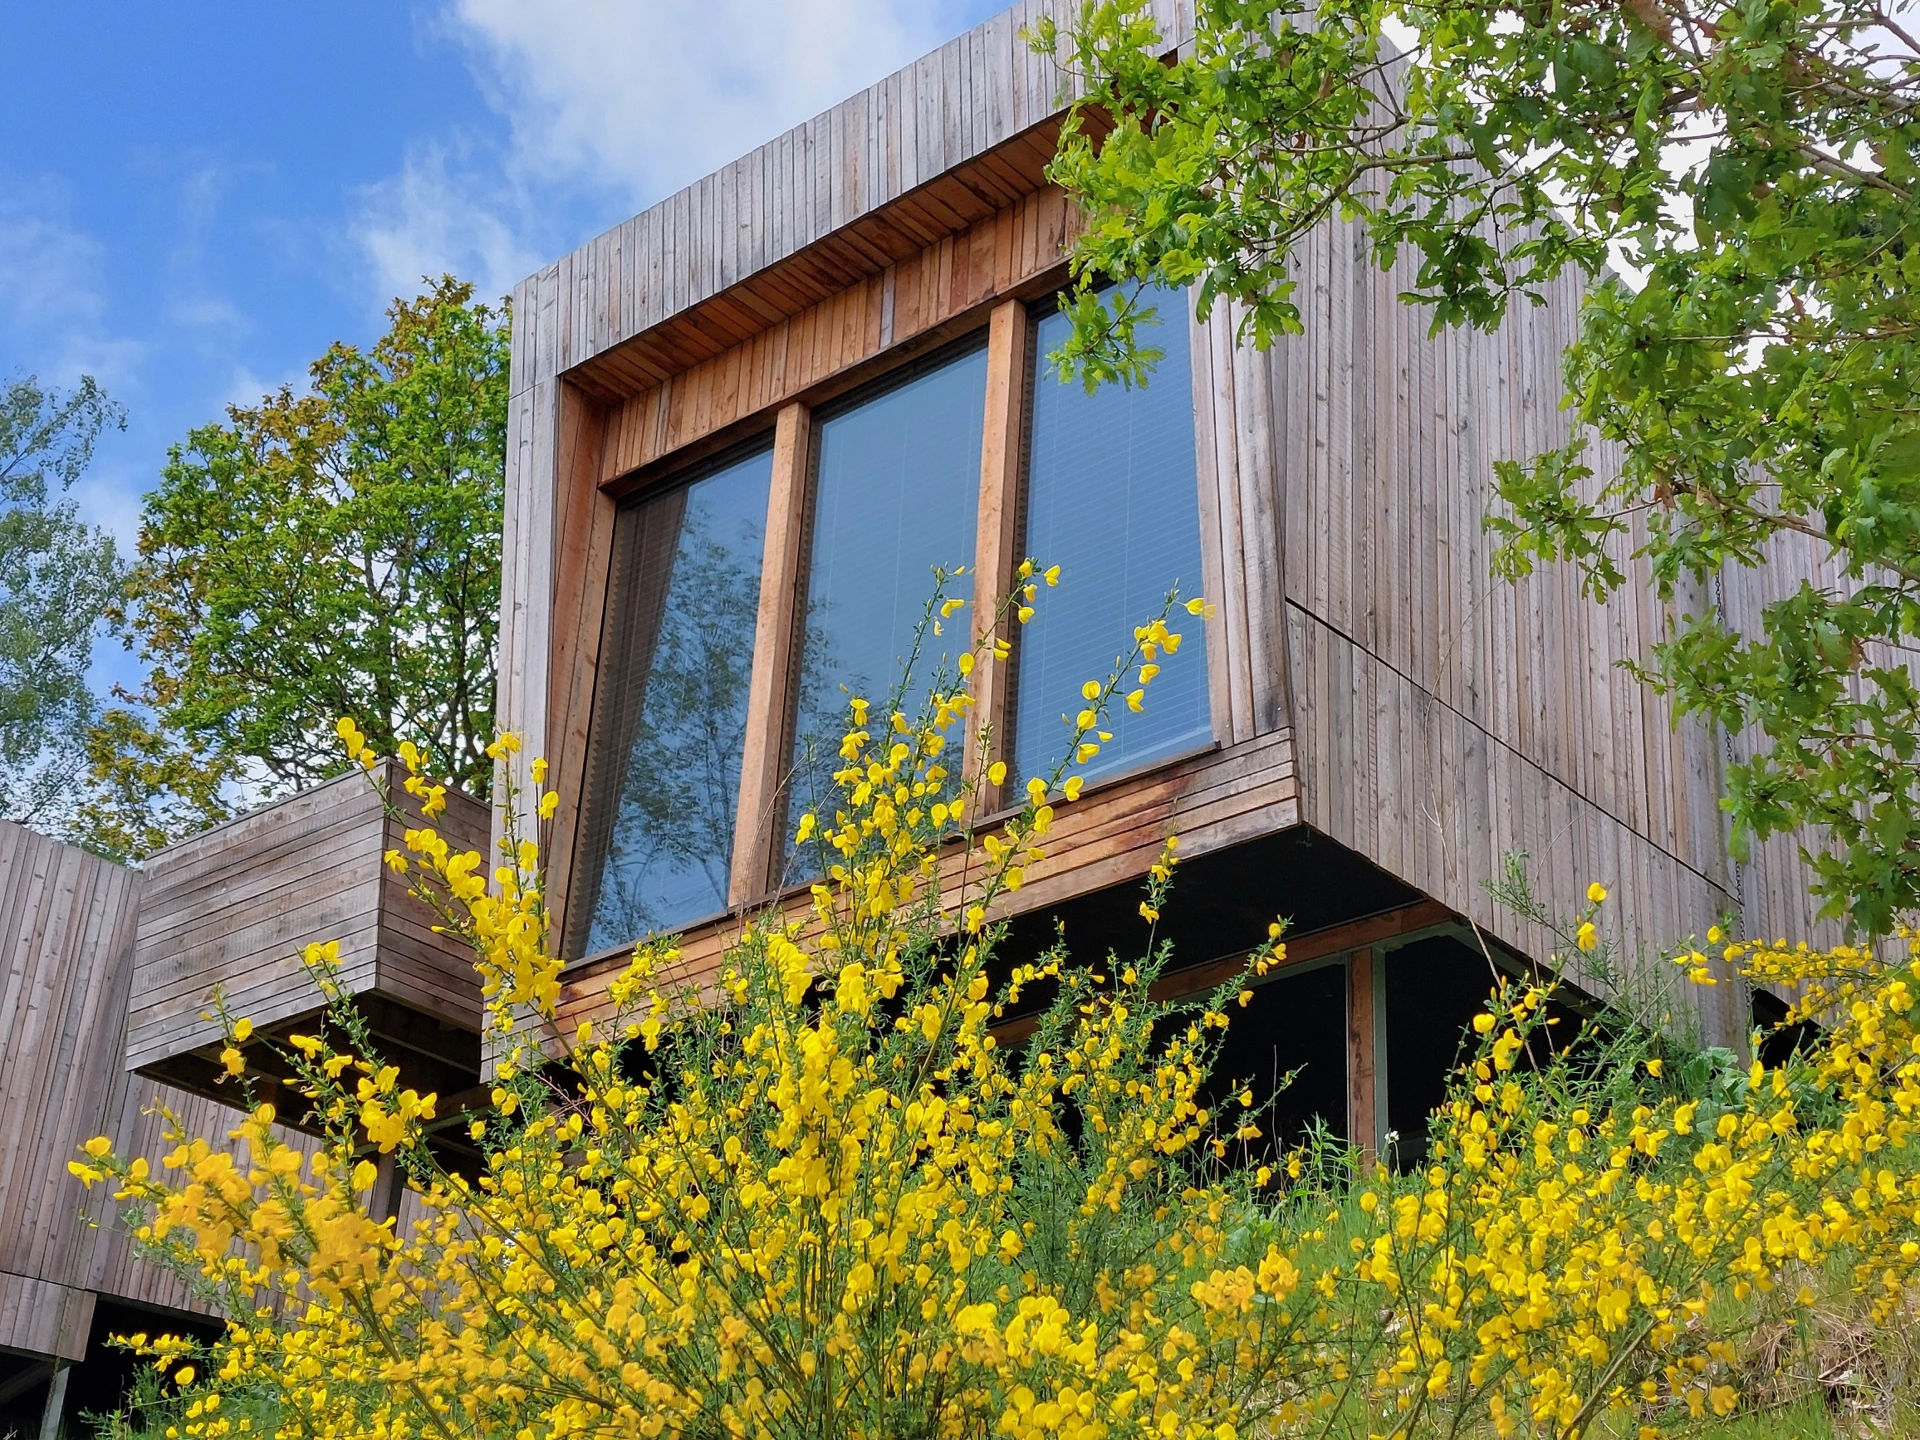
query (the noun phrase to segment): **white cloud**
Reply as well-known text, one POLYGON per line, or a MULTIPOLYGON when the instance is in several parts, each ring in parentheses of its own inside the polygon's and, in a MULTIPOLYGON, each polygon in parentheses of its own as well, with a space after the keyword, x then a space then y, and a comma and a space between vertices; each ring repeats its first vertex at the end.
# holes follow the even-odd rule
POLYGON ((527 181, 569 180, 619 189, 636 209, 705 174, 907 63, 948 37, 948 8, 927 0, 495 0, 452 0, 444 22, 466 43, 487 96, 511 124, 514 172, 527 181))
POLYGON ((609 225, 750 150, 916 58, 999 4, 992 0, 440 0, 428 27, 465 51, 473 77, 506 132, 493 138, 468 128, 415 138, 399 173, 363 189, 347 233, 352 262, 377 306, 417 290, 422 277, 449 272, 472 279, 484 295, 504 295, 523 277, 609 225))
POLYGON ((81 373, 92 373, 111 387, 130 377, 142 353, 136 342, 111 336, 107 330, 102 248, 93 237, 69 223, 64 189, 50 181, 15 178, 0 179, 0 291, 10 298, 0 317, 0 376, 22 371, 39 373, 47 384, 65 386, 81 373))
POLYGON ((526 232, 542 229, 531 217, 533 209, 518 188, 467 163, 462 148, 432 142, 413 145, 399 174, 364 189, 353 235, 370 275, 379 309, 396 297, 411 297, 420 291, 422 279, 450 272, 472 280, 485 298, 503 295, 543 260, 526 238, 526 232))

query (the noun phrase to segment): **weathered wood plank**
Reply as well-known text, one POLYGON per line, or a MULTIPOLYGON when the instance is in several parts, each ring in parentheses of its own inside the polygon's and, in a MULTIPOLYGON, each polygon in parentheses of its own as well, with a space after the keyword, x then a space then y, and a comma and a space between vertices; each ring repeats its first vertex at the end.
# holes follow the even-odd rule
MULTIPOLYGON (((433 918, 380 861, 387 850, 403 848, 403 822, 389 817, 365 776, 355 773, 236 819, 157 854, 148 864, 132 968, 132 993, 126 1019, 126 1067, 154 1066, 218 1040, 219 1024, 203 1017, 218 986, 233 1012, 263 1027, 315 1012, 321 1000, 301 957, 307 943, 340 941, 342 982, 349 992, 389 994, 466 1030, 478 1030, 482 1007, 470 958, 454 939, 432 934, 433 918)), ((452 791, 435 826, 457 848, 486 850, 488 817, 483 805, 452 791)), ((381 774, 413 824, 420 823, 418 805, 401 787, 404 769, 385 761, 381 774)))
MULTIPOLYGON (((1170 832, 1180 835, 1182 857, 1193 857, 1300 823, 1291 736, 1284 730, 1089 787, 1078 802, 1062 806, 1046 845, 1047 859, 1028 866, 1022 889, 1003 897, 993 913, 1012 915, 1047 908, 1067 896, 1144 876, 1170 832)), ((606 984, 625 967, 619 957, 574 966, 566 972, 558 1026, 568 1034, 579 1019, 604 1017, 608 1010, 606 984)), ((682 968, 695 979, 713 972, 724 949, 762 906, 742 906, 729 916, 681 936, 682 968)), ((967 894, 955 851, 942 861, 942 891, 957 905, 967 894)), ((804 886, 778 900, 794 918, 803 918, 810 900, 804 886)))
POLYGON ((68 1359, 84 1354, 93 1301, 85 1286, 89 1213, 86 1194, 66 1169, 81 1142, 105 1129, 107 1103, 118 1064, 141 882, 130 871, 6 821, 0 824, 0 1023, 7 1040, 0 1052, 0 1346, 68 1359))
MULTIPOLYGON (((1027 305, 1022 300, 1005 300, 993 309, 988 341, 985 410, 972 596, 972 633, 978 646, 995 627, 997 603, 1013 588, 1017 558, 1020 486, 1023 482, 1023 436, 1032 342, 1027 305)), ((989 662, 974 673, 975 710, 968 724, 987 726, 993 738, 993 757, 1011 762, 1007 665, 989 662)), ((978 775, 982 757, 977 746, 967 745, 962 772, 968 785, 980 779, 979 802, 985 813, 999 809, 1001 792, 978 775)))
MULTIPOLYGON (((1567 912, 1591 879, 1609 880, 1618 886, 1618 907, 1610 910, 1624 929, 1625 953, 1650 952, 1669 940, 1703 932, 1731 898, 1710 876, 1685 865, 1651 837, 1596 806, 1559 778, 1460 712, 1442 703, 1306 611, 1288 606, 1298 694, 1316 673, 1351 677, 1339 685, 1321 684, 1301 707, 1301 811, 1304 822, 1368 855, 1364 821, 1343 797, 1351 792, 1320 777, 1337 763, 1372 775, 1375 786, 1406 786, 1393 803, 1434 839, 1413 849, 1398 876, 1473 921, 1518 952, 1544 959, 1554 950, 1554 938, 1495 905, 1481 884, 1496 874, 1502 848, 1527 850, 1537 890, 1567 912), (1404 771, 1358 741, 1316 731, 1333 723, 1320 716, 1319 701, 1329 693, 1385 692, 1385 706, 1401 716, 1398 750, 1411 759, 1404 771)), ((1730 1023, 1730 1016, 1703 1015, 1716 1029, 1730 1023)))
POLYGON ((794 664, 795 610, 803 594, 802 560, 811 446, 810 411, 793 403, 782 408, 776 424, 769 503, 749 693, 747 729, 743 737, 743 763, 729 891, 730 902, 740 906, 765 893, 774 867, 773 819, 781 802, 785 755, 785 719, 794 664))
POLYGON ((1008 294, 1026 298, 1062 269, 1062 248, 1074 230, 1075 214, 1061 191, 1048 187, 982 219, 955 237, 945 235, 789 314, 756 325, 750 332, 621 399, 612 410, 599 480, 606 484, 713 437, 722 437, 771 405, 799 397, 816 404, 824 396, 813 392, 896 345, 921 338, 935 344, 948 337, 947 327, 1008 294), (739 384, 741 371, 763 365, 763 356, 776 349, 787 358, 765 389, 739 384), (1027 225, 1056 240, 1014 265, 1012 239, 1027 225), (1003 269, 996 258, 1003 250, 1009 261, 1003 269))
POLYGON ((1347 1138, 1368 1154, 1373 1153, 1378 1143, 1377 1082, 1375 987, 1376 952, 1370 946, 1352 950, 1345 962, 1347 989, 1347 1138))

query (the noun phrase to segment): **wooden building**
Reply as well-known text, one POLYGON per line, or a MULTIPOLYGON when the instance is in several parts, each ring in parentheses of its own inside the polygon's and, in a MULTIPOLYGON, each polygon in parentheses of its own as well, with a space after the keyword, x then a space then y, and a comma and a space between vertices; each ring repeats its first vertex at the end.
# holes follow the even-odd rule
MULTIPOLYGON (((322 1007, 322 997, 303 961, 304 945, 315 940, 338 945, 338 982, 357 999, 375 1037, 415 1088, 450 1096, 479 1083, 482 996, 468 952, 434 930, 435 916, 407 896, 407 881, 381 862, 386 851, 402 847, 404 820, 419 824, 418 803, 399 786, 405 769, 388 760, 377 771, 378 780, 405 809, 392 816, 368 777, 355 771, 224 823, 162 850, 147 863, 133 958, 133 980, 125 1043, 125 1067, 190 1090, 213 1095, 221 1073, 222 1026, 209 1007, 216 989, 232 1016, 250 1019, 258 1037, 249 1049, 260 1063, 268 1061, 267 1041, 311 1024, 322 1007)), ((447 811, 433 822, 457 849, 486 848, 486 807, 450 789, 447 811)))
MULTIPOLYGON (((1604 608, 1555 571, 1513 587, 1492 577, 1484 526, 1495 460, 1528 457, 1565 436, 1560 364, 1579 298, 1571 279, 1492 335, 1426 335, 1427 317, 1398 301, 1412 275, 1371 266, 1353 229, 1330 222, 1299 257, 1305 331, 1262 354, 1235 347, 1231 312, 1196 321, 1186 295, 1156 294, 1160 364, 1145 388, 1086 394, 1049 371, 1076 208, 1047 178, 1068 80, 1022 31, 1069 0, 1023 3, 644 212, 526 280, 514 293, 499 720, 553 766, 550 898, 565 959, 562 1027, 595 1014, 636 937, 677 931, 690 964, 711 964, 750 913, 805 899, 789 841, 817 740, 835 739, 846 692, 883 695, 937 565, 967 565, 975 598, 1003 592, 1022 553, 1063 570, 982 703, 1017 784, 1056 756, 1062 712, 1173 584, 1217 603, 1106 751, 1008 910, 1013 945, 1044 945, 1058 922, 1081 955, 1140 945, 1139 881, 1171 832, 1186 859, 1166 917, 1182 985, 1214 984, 1280 915, 1292 920, 1288 959, 1234 1022, 1225 1064, 1239 1076, 1297 1075, 1279 1105, 1283 1131, 1316 1122, 1406 1157, 1494 968, 1555 963, 1554 941, 1488 895, 1514 851, 1549 908, 1568 914, 1601 881, 1637 962, 1733 913, 1747 932, 1815 937, 1792 847, 1770 845, 1748 872, 1730 865, 1718 799, 1728 742, 1685 724, 1626 671, 1668 623, 1642 573, 1604 608)), ((110 1225, 95 1235, 63 1165, 74 1144, 104 1127, 135 1148, 156 1145, 155 1093, 217 1132, 215 985, 267 1034, 309 1021, 316 1002, 296 959, 306 940, 341 940, 344 974, 386 1040, 442 1094, 480 1078, 473 979, 377 865, 390 825, 352 778, 184 842, 136 876, 0 824, 0 1020, 8 1024, 0 1098, 0 1395, 82 1355, 99 1304, 191 1314, 190 1296, 142 1267, 110 1225)), ((1696 1016, 1705 1038, 1738 1042, 1749 1014, 1728 984, 1696 1016)), ((1161 0, 1168 45, 1185 40, 1185 0, 1161 0)), ((1699 602, 1751 608, 1757 592, 1734 583, 1699 602)), ((457 805, 449 823, 479 843, 484 813, 457 805)))
MULTIPOLYGON (((1066 921, 1069 943, 1095 954, 1139 941, 1137 882, 1170 831, 1187 859, 1166 925, 1196 986, 1287 914, 1294 963, 1265 987, 1242 1059, 1262 1073, 1303 1066, 1300 1105, 1369 1144, 1417 1124, 1494 963, 1552 962, 1555 942, 1487 894, 1514 851, 1550 908, 1571 914, 1593 880, 1609 886, 1635 963, 1743 908, 1747 932, 1808 933, 1793 884, 1751 885, 1729 862, 1718 797, 1726 747, 1624 671, 1668 623, 1642 572, 1604 608, 1552 570, 1515 586, 1493 578, 1484 528, 1496 460, 1529 456, 1566 436, 1560 365, 1580 293, 1571 278, 1494 334, 1427 334, 1427 317, 1397 299, 1413 277, 1371 265, 1354 228, 1330 222, 1299 257, 1305 331, 1262 354, 1236 347, 1225 307, 1199 323, 1185 295, 1159 295, 1161 364, 1145 389, 1086 396, 1048 371, 1076 208, 1046 177, 1068 81, 1021 33, 1056 0, 1029 0, 626 222, 525 281, 514 294, 501 719, 551 762, 561 801, 551 851, 566 960, 563 1023, 596 1013, 625 948, 646 929, 680 930, 691 963, 710 963, 747 913, 795 896, 788 842, 808 733, 825 733, 849 683, 881 691, 934 563, 972 565, 976 596, 1001 591, 1019 554, 1064 566, 1016 654, 1015 684, 985 698, 1017 778, 1053 753, 1058 717, 1172 582, 1219 602, 1175 689, 1153 694, 1148 723, 1125 729, 1016 898, 1015 936, 1066 921)), ((1703 1036, 1738 1043, 1750 1017, 1730 984, 1701 1002, 1703 1036)), ((1184 41, 1185 8, 1168 0, 1162 33, 1184 41)))
MULTIPOLYGON (((132 870, 0 821, 0 1430, 52 1436, 82 1410, 111 1410, 133 1362, 104 1343, 110 1333, 217 1330, 186 1281, 140 1256, 103 1186, 86 1192, 66 1169, 87 1138, 107 1133, 120 1153, 161 1163, 169 1111, 188 1133, 217 1142, 233 1128, 236 1086, 221 1086, 216 991, 234 1017, 255 1022, 250 1061, 283 1120, 301 1123, 298 1103, 277 1090, 268 1040, 316 1022, 323 998, 300 958, 309 941, 340 943, 339 979, 408 1083, 440 1093, 448 1123, 459 1121, 462 1094, 480 1083, 480 982, 460 945, 432 931, 433 918, 380 861, 397 827, 364 775, 354 773, 190 837, 132 870)), ((486 809, 450 791, 440 830, 465 849, 486 845, 486 809)), ((281 1125, 283 1141, 307 1144, 297 1129, 281 1125)), ((385 1203, 399 1207, 397 1184, 385 1203)))

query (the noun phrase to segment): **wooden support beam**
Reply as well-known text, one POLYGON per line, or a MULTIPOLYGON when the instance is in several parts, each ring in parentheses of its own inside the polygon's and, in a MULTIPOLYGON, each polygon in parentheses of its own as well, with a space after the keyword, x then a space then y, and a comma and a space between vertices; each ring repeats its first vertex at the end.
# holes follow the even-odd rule
POLYGON ((71 1370, 68 1365, 60 1364, 53 1374, 39 1432, 39 1440, 59 1440, 71 1370))
MULTIPOLYGON (((1284 962, 1272 972, 1277 977, 1287 968, 1454 920, 1453 912, 1437 901, 1423 900, 1398 908, 1318 930, 1287 936, 1284 962)), ((1152 992, 1155 999, 1175 998, 1212 989, 1238 973, 1246 963, 1242 954, 1171 972, 1157 982, 1152 992)))
MULTIPOLYGON (((1453 913, 1436 901, 1423 900, 1387 912, 1288 938, 1284 962, 1269 974, 1268 979, 1282 978, 1288 969, 1378 941, 1398 937, 1453 920, 1453 913)), ((1247 964, 1244 954, 1166 973, 1151 987, 1150 994, 1154 1000, 1176 999, 1208 991, 1239 974, 1247 964)), ((1018 1045, 1037 1027, 1035 1016, 1022 1016, 992 1028, 998 1045, 1018 1045)), ((1349 1075, 1355 1070, 1350 1058, 1349 1075)))
MULTIPOLYGON (((1011 299, 998 304, 990 314, 984 424, 973 586, 973 635, 977 643, 993 625, 998 601, 1013 585, 1018 562, 1020 490, 1023 479, 1023 448, 1031 343, 1029 312, 1024 301, 1011 299)), ((969 727, 963 777, 970 785, 983 763, 973 735, 984 725, 992 736, 991 758, 1011 761, 1011 714, 1008 706, 1010 663, 988 663, 975 672, 974 689, 976 703, 969 727)), ((1002 788, 982 784, 977 813, 993 814, 1003 806, 1002 788)))
MULTIPOLYGON (((584 772, 603 630, 617 503, 595 483, 603 465, 605 410, 574 385, 560 386, 554 488, 554 609, 548 655, 546 755, 551 765, 549 784, 560 796, 555 817, 538 828, 543 856, 546 860, 550 918, 554 937, 566 935, 566 912, 583 801, 584 772)), ((521 817, 532 828, 533 817, 521 817)))
POLYGON ((369 1215, 377 1224, 396 1219, 406 1187, 406 1173, 400 1168, 395 1153, 388 1152, 372 1156, 375 1167, 375 1178, 369 1200, 369 1215))
POLYGON ((1378 952, 1371 946, 1352 951, 1347 960, 1347 1074, 1348 1082, 1347 1125, 1349 1141, 1359 1146, 1369 1162, 1379 1151, 1379 1096, 1376 1041, 1377 1017, 1375 972, 1378 952))
POLYGON ((811 438, 810 411, 798 402, 784 406, 777 415, 759 601, 728 902, 736 908, 765 896, 771 886, 775 855, 780 853, 781 837, 774 834, 781 812, 781 790, 787 767, 787 719, 799 626, 795 619, 804 605, 803 545, 809 482, 811 438))

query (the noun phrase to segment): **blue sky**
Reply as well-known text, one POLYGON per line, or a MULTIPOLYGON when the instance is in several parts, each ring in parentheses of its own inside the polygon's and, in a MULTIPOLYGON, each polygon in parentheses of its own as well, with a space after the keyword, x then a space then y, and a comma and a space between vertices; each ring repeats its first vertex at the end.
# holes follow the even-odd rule
MULTIPOLYGON (((90 372, 128 409, 128 431, 110 438, 75 495, 83 511, 131 546, 142 494, 185 431, 304 374, 332 340, 371 341, 388 301, 427 274, 451 269, 499 295, 531 269, 994 12, 1000 0, 331 0, 325 5, 11 6, 4 27, 10 61, 0 107, 0 377, 31 373, 61 388, 90 372)), ((133 678, 132 664, 110 645, 97 664, 100 680, 133 678)))

